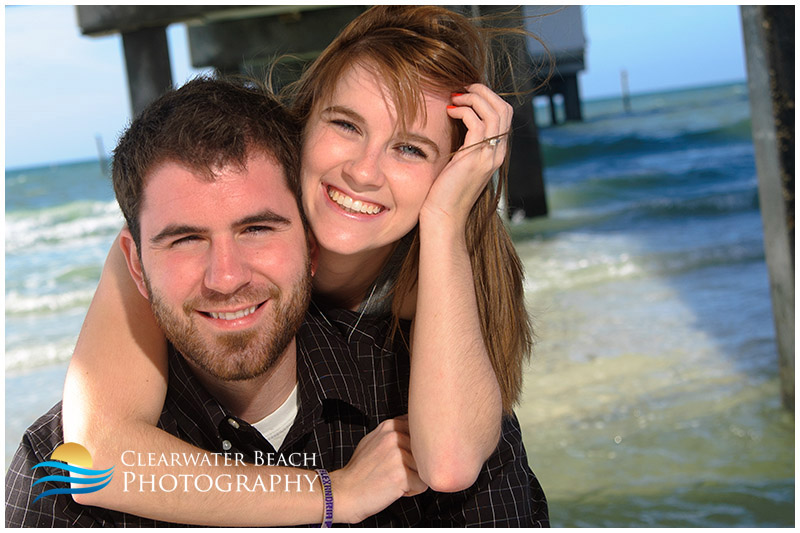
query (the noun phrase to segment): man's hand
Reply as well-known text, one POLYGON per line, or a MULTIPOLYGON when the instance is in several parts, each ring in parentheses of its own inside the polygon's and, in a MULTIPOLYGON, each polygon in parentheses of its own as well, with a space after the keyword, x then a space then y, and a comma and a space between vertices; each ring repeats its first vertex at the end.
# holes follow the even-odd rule
POLYGON ((408 416, 404 415, 383 422, 360 441, 350 461, 345 467, 330 474, 334 495, 334 522, 345 523, 357 523, 382 510, 402 496, 412 496, 422 493, 428 488, 420 479, 416 470, 416 465, 410 450, 410 439, 408 431, 408 416))

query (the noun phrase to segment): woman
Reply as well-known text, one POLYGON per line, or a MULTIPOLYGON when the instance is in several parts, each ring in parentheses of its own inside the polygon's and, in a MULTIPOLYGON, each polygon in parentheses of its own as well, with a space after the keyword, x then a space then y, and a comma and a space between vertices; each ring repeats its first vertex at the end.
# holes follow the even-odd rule
MULTIPOLYGON (((319 266, 314 279, 315 300, 321 304, 378 314, 390 311, 396 320, 413 317, 408 421, 412 452, 420 478, 435 491, 456 491, 469 487, 497 443, 502 412, 510 410, 521 386, 521 364, 530 347, 530 331, 524 306, 520 263, 496 210, 499 192, 488 182, 506 158, 512 108, 485 86, 486 48, 476 27, 464 18, 440 7, 374 7, 348 25, 292 88, 293 109, 305 125, 302 167, 303 205, 319 247, 319 266)), ((122 450, 173 451, 177 440, 154 427, 164 402, 166 369, 165 342, 146 305, 129 280, 122 256, 114 249, 110 255, 70 365, 64 396, 64 440, 84 443, 98 462, 115 463, 122 450), (113 346, 106 341, 109 329, 115 331, 113 346)), ((208 503, 190 496, 171 509, 154 512, 152 494, 127 494, 122 499, 109 488, 79 498, 80 502, 180 522, 232 524, 282 524, 240 495, 235 508, 215 509, 207 515, 208 503)), ((296 523, 313 523, 298 514, 296 523)))

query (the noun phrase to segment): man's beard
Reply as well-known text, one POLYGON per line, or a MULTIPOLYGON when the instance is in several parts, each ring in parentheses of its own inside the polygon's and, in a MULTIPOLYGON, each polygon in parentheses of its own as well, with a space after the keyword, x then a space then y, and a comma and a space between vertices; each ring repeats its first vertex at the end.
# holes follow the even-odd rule
POLYGON ((311 279, 310 262, 307 261, 305 270, 298 281, 291 288, 291 293, 283 295, 277 287, 259 288, 247 287, 233 295, 221 295, 215 298, 198 297, 184 304, 181 312, 174 312, 151 286, 145 273, 144 278, 156 320, 169 340, 181 354, 210 375, 225 381, 245 380, 260 376, 274 367, 300 328, 310 299, 311 289, 311 279), (228 307, 238 304, 249 304, 270 300, 263 304, 273 306, 272 318, 254 328, 240 332, 220 333, 210 342, 200 336, 195 320, 201 319, 195 309, 211 308, 223 304, 228 307))

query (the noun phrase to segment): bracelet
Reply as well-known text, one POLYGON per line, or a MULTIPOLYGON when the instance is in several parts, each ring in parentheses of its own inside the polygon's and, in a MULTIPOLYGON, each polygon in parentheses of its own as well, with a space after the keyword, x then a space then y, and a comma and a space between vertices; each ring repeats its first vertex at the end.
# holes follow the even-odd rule
POLYGON ((327 471, 323 469, 316 469, 317 473, 323 488, 324 508, 323 521, 320 527, 323 528, 331 528, 333 523, 333 499, 331 479, 327 471))

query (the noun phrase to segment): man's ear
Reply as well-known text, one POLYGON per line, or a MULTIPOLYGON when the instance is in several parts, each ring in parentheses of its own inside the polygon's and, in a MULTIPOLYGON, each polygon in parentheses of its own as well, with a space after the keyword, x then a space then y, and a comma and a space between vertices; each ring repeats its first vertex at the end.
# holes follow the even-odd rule
POLYGON ((315 238, 312 232, 309 229, 307 232, 307 239, 309 251, 309 255, 311 264, 311 272, 312 278, 316 273, 318 265, 319 247, 315 238))
POLYGON ((124 256, 130 273, 139 291, 145 298, 149 300, 149 296, 146 285, 144 281, 144 274, 140 259, 138 254, 138 250, 132 235, 126 226, 120 233, 119 244, 124 256))

